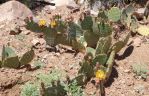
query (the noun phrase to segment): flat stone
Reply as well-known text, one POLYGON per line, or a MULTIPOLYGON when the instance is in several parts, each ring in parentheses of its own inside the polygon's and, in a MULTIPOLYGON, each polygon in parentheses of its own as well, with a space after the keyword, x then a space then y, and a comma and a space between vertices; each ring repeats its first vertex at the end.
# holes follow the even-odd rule
POLYGON ((11 21, 18 18, 25 19, 27 17, 32 15, 32 13, 30 9, 28 8, 23 4, 17 1, 9 1, 5 3, 4 2, 1 6, 0 4, 0 22, 4 21, 8 21, 6 20, 11 21))

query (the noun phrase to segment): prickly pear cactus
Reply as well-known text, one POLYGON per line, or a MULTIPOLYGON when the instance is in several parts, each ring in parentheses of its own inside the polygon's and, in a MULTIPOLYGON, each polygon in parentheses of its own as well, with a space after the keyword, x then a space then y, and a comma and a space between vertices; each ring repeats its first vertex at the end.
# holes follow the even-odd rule
POLYGON ((18 56, 17 56, 12 48, 8 46, 8 47, 3 46, 2 57, 2 67, 14 68, 18 68, 20 65, 18 56))
POLYGON ((88 61, 84 60, 81 65, 81 69, 77 72, 80 74, 84 74, 87 78, 90 78, 94 76, 94 72, 93 65, 91 65, 88 61))
POLYGON ((99 30, 98 34, 100 37, 104 37, 108 36, 112 34, 112 27, 108 24, 103 21, 101 21, 98 25, 99 30))
POLYGON ((83 20, 81 22, 81 26, 83 30, 92 30, 93 23, 92 18, 91 16, 85 16, 83 20))
POLYGON ((20 65, 19 58, 20 57, 16 56, 14 57, 7 57, 3 62, 2 67, 13 68, 19 68, 20 65))
POLYGON ((107 21, 108 19, 106 12, 107 11, 101 10, 99 10, 98 16, 100 20, 102 20, 107 21))
POLYGON ((132 18, 132 16, 131 16, 135 10, 134 9, 133 5, 131 4, 130 3, 127 7, 122 10, 121 21, 123 24, 128 26, 129 28, 131 26, 132 18))
POLYGON ((93 18, 93 23, 92 30, 93 28, 93 33, 97 35, 99 34, 98 22, 97 22, 96 18, 93 18))
POLYGON ((88 47, 86 49, 86 53, 91 53, 94 57, 95 55, 96 50, 94 48, 88 47))
POLYGON ((31 50, 25 53, 20 59, 20 64, 23 65, 29 64, 33 59, 35 54, 33 49, 31 49, 31 50))
POLYGON ((113 50, 110 55, 106 63, 107 67, 106 72, 106 80, 108 80, 111 74, 114 60, 116 52, 113 50))
POLYGON ((121 12, 119 8, 117 7, 112 7, 108 12, 108 19, 113 22, 116 22, 120 20, 121 16, 121 12))
POLYGON ((130 33, 128 33, 124 39, 115 43, 112 47, 112 50, 115 50, 116 53, 120 51, 127 43, 129 39, 130 35, 130 33))
POLYGON ((86 30, 83 35, 84 35, 84 38, 87 43, 88 46, 92 47, 96 46, 96 44, 99 38, 100 37, 92 32, 93 31, 86 30))
POLYGON ((46 29, 45 27, 44 34, 44 38, 46 41, 47 45, 54 46, 55 46, 56 42, 56 38, 57 32, 55 29, 52 29, 48 27, 46 29))
POLYGON ((133 6, 133 4, 130 4, 127 6, 126 7, 124 10, 127 15, 127 16, 133 14, 133 13, 135 10, 133 6))
POLYGON ((120 51, 124 46, 124 45, 123 41, 120 41, 116 42, 113 46, 113 51, 114 49, 116 53, 120 51))
MULTIPOLYGON (((33 18, 30 19, 30 20, 26 20, 26 22, 27 24, 26 24, 26 28, 35 32, 41 32, 41 29, 40 26, 38 25, 38 22, 39 20, 35 23, 35 21, 33 20, 33 18)), ((28 18, 29 19, 29 18, 28 18)), ((36 18, 35 19, 36 19, 36 18)))
POLYGON ((77 32, 76 27, 74 23, 75 22, 69 22, 68 27, 68 40, 70 43, 72 39, 73 41, 76 37, 76 30, 77 32))
POLYGON ((98 54, 102 54, 103 53, 107 54, 107 53, 110 48, 112 42, 112 38, 110 36, 108 37, 104 37, 100 38, 98 42, 97 41, 96 52, 95 54, 97 55, 98 54))
POLYGON ((130 30, 135 33, 137 32, 138 25, 138 21, 136 17, 133 16, 131 20, 130 26, 130 30))
POLYGON ((95 66, 97 63, 101 65, 105 65, 108 58, 109 57, 105 54, 98 54, 98 56, 97 54, 93 60, 93 65, 95 66))

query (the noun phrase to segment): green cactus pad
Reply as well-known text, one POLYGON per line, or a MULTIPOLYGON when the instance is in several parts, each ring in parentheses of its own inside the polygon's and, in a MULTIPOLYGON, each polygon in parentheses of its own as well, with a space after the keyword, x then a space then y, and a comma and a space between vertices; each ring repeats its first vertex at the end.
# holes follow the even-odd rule
POLYGON ((97 44, 96 49, 96 53, 95 54, 97 55, 103 53, 107 54, 107 53, 110 48, 112 42, 112 38, 110 36, 108 37, 104 37, 100 38, 97 44))
POLYGON ((79 40, 74 40, 76 39, 72 40, 72 47, 75 49, 80 51, 81 52, 85 52, 85 48, 87 47, 87 43, 84 38, 83 36, 79 36, 81 37, 77 39, 79 40))
POLYGON ((129 15, 133 14, 133 13, 135 10, 132 4, 129 4, 124 10, 127 15, 129 15))
POLYGON ((26 52, 20 59, 20 61, 21 65, 25 65, 30 63, 33 59, 35 54, 34 52, 35 51, 31 49, 31 50, 26 52))
POLYGON ((121 12, 119 8, 117 7, 112 7, 108 12, 108 19, 112 21, 112 22, 116 22, 120 20, 121 16, 121 12))
POLYGON ((106 62, 108 58, 109 57, 105 54, 99 54, 96 56, 95 57, 93 60, 93 65, 96 65, 97 63, 97 62, 102 65, 106 64, 106 62))
POLYGON ((88 78, 90 78, 94 76, 94 72, 93 65, 89 63, 89 62, 84 60, 81 65, 82 65, 79 71, 78 72, 79 74, 83 74, 88 78))
POLYGON ((126 45, 129 40, 131 33, 129 32, 123 40, 124 44, 124 47, 126 45))
POLYGON ((79 75, 72 79, 71 82, 75 81, 76 80, 78 85, 80 85, 80 86, 85 84, 86 80, 86 76, 83 74, 79 74, 79 75))
POLYGON ((8 47, 3 46, 2 55, 2 61, 6 59, 5 58, 9 57, 13 57, 17 56, 15 52, 12 48, 8 46, 8 47))
POLYGON ((93 27, 92 25, 93 33, 96 33, 94 34, 99 35, 99 34, 98 21, 97 23, 96 18, 93 18, 93 27))
POLYGON ((87 47, 86 49, 86 53, 91 53, 94 57, 95 55, 95 49, 90 47, 87 47))
POLYGON ((99 18, 104 20, 107 21, 108 19, 106 12, 107 11, 99 10, 98 16, 99 18))
POLYGON ((43 28, 39 27, 39 25, 32 20, 32 21, 25 22, 27 23, 26 28, 34 32, 41 32, 42 30, 41 29, 43 28))
POLYGON ((131 19, 130 28, 131 31, 135 33, 137 32, 138 24, 137 18, 133 16, 131 19))
POLYGON ((72 40, 72 47, 76 50, 80 51, 81 52, 85 52, 85 47, 82 43, 75 40, 72 40))
POLYGON ((86 30, 83 35, 84 35, 84 38, 87 43, 88 46, 92 47, 96 46, 96 44, 99 38, 99 36, 88 30, 86 30))
POLYGON ((124 39, 115 43, 112 47, 112 50, 115 50, 116 53, 120 51, 127 43, 129 39, 130 35, 130 33, 128 33, 124 39))
POLYGON ((103 21, 101 21, 98 25, 99 31, 98 35, 101 37, 105 37, 111 35, 112 33, 112 27, 108 24, 107 24, 103 21))
POLYGON ((120 51, 124 46, 124 42, 123 41, 119 41, 115 43, 112 48, 113 48, 113 51, 114 49, 116 53, 120 51))
POLYGON ((50 27, 46 27, 48 28, 45 28, 43 32, 44 32, 44 38, 47 44, 51 46, 57 45, 56 44, 56 39, 57 31, 53 29, 50 28, 50 27))
POLYGON ((128 17, 126 13, 125 9, 122 10, 121 19, 121 23, 125 25, 127 20, 127 16, 128 17))
POLYGON ((81 26, 83 30, 91 30, 93 25, 92 17, 90 16, 85 16, 83 20, 82 22, 81 20, 81 26))
POLYGON ((107 67, 108 66, 106 70, 106 82, 108 80, 111 74, 114 61, 115 55, 116 54, 114 50, 113 50, 110 55, 106 63, 107 67))
POLYGON ((2 67, 13 68, 18 68, 20 65, 18 56, 14 56, 16 57, 9 57, 5 58, 5 60, 3 62, 2 67))

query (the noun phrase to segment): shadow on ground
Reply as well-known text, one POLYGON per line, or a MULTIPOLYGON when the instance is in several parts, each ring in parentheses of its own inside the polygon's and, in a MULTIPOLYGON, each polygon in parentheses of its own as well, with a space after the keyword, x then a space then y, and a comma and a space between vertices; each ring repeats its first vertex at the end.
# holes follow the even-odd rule
POLYGON ((117 53, 115 59, 120 60, 126 59, 125 58, 130 56, 133 52, 134 48, 134 46, 130 45, 132 46, 130 46, 126 49, 122 55, 118 55, 117 53))

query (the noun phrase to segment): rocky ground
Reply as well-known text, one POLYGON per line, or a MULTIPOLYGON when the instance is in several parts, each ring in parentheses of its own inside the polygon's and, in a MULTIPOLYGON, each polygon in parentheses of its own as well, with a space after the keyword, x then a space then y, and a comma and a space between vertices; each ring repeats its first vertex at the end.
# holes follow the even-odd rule
MULTIPOLYGON (((44 39, 43 38, 41 33, 35 33, 28 30, 24 27, 24 23, 21 19, 17 19, 15 20, 2 20, 0 23, 0 54, 1 52, 2 46, 8 44, 8 43, 13 47, 15 48, 16 52, 20 55, 30 48, 30 47, 34 45, 35 46, 35 50, 36 56, 31 64, 32 64, 32 67, 36 66, 36 61, 38 60, 42 61, 42 67, 39 69, 31 71, 27 71, 26 68, 18 69, 12 69, 0 68, 0 96, 19 96, 21 91, 22 85, 29 81, 34 81, 35 77, 35 74, 39 72, 48 72, 48 71, 53 69, 54 68, 59 68, 66 71, 69 76, 75 76, 79 67, 79 61, 81 61, 83 57, 83 53, 79 53, 75 56, 74 57, 75 52, 70 52, 64 48, 58 47, 59 51, 60 52, 49 52, 46 48, 46 43, 44 39)), ((148 57, 149 53, 148 47, 149 49, 149 43, 147 38, 145 42, 144 43, 144 38, 140 36, 133 38, 130 39, 130 42, 134 42, 130 45, 125 47, 119 54, 120 55, 116 57, 115 64, 113 70, 112 75, 109 81, 105 86, 106 86, 106 96, 149 96, 149 78, 145 81, 141 79, 137 78, 136 80, 135 75, 132 71, 132 64, 142 63, 143 64, 144 63, 149 65, 149 61, 148 57)), ((52 14, 59 13, 63 14, 64 18, 68 16, 67 15, 71 14, 76 17, 76 19, 79 17, 80 11, 72 14, 72 9, 68 9, 65 5, 49 12, 46 8, 41 11, 35 11, 35 13, 44 18, 44 17, 49 18, 52 14)), ((85 93, 86 91, 87 96, 95 96, 96 90, 94 86, 90 81, 85 88, 85 93)), ((1 15, 0 13, 0 17, 1 19, 1 15)))

